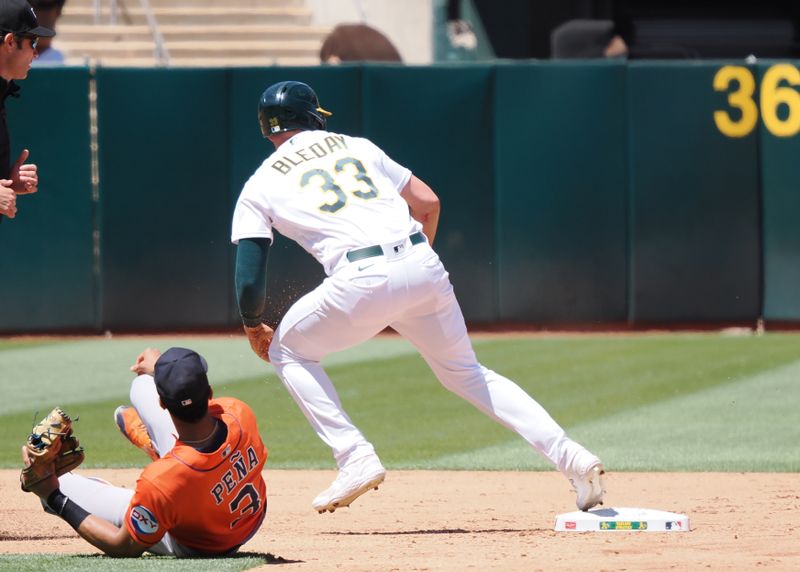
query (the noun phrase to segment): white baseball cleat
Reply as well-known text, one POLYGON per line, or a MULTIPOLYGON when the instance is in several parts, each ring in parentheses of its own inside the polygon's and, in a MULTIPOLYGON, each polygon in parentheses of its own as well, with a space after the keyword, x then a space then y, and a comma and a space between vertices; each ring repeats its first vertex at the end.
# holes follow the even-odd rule
POLYGON ((597 462, 584 472, 568 477, 575 490, 577 495, 576 502, 577 508, 582 511, 587 511, 597 505, 603 505, 603 499, 604 489, 603 476, 605 473, 602 463, 597 462))
POLYGON ((328 489, 319 494, 312 502, 312 507, 321 514, 327 511, 332 513, 338 508, 347 507, 356 499, 371 489, 376 489, 384 480, 386 471, 376 456, 370 455, 352 462, 340 469, 338 476, 328 489))

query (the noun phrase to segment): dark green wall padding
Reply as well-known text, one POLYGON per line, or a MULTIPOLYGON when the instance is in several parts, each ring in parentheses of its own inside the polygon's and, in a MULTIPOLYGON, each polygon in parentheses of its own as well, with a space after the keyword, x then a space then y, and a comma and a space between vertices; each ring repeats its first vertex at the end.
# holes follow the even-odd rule
MULTIPOLYGON (((800 159, 800 137, 776 137, 761 125, 759 133, 761 150, 761 166, 760 173, 763 197, 763 268, 764 300, 763 315, 766 320, 787 321, 800 321, 800 159)), ((756 67, 760 78, 771 63, 761 63, 756 67)), ((779 107, 778 113, 781 118, 787 118, 788 110, 784 105, 779 107)))
POLYGON ((630 126, 629 145, 632 195, 631 230, 633 281, 630 297, 632 321, 749 320, 759 315, 761 254, 760 247, 758 137, 756 131, 743 138, 723 137, 714 124, 713 111, 725 107, 724 97, 710 89, 719 64, 649 64, 630 64, 628 72, 630 126))
POLYGON ((223 70, 169 70, 101 69, 97 71, 102 222, 100 226, 102 241, 103 325, 110 330, 126 329, 219 327, 228 323, 231 292, 229 231, 228 152, 228 73, 223 70))
MULTIPOLYGON (((260 134, 256 118, 258 96, 268 84, 295 78, 313 85, 332 116, 330 130, 369 138, 431 185, 443 201, 436 247, 448 267, 467 321, 476 322, 534 322, 544 324, 731 322, 800 320, 800 224, 800 173, 798 136, 779 137, 760 125, 742 137, 728 137, 716 129, 714 111, 728 108, 727 93, 713 90, 714 74, 727 62, 626 63, 604 62, 528 62, 420 67, 375 64, 296 68, 200 69, 34 69, 22 84, 22 98, 7 101, 14 155, 27 146, 40 170, 40 193, 19 199, 19 217, 0 224, 0 298, 6 300, 0 316, 0 332, 210 329, 239 325, 233 290, 234 247, 229 242, 231 213, 242 185, 273 148, 260 134), (93 197, 89 125, 89 91, 92 78, 97 84, 100 183, 93 197)), ((279 237, 270 252, 267 322, 275 324, 292 302, 323 280, 322 268, 297 246, 279 237)), ((772 63, 748 66, 757 84, 772 63)), ((781 118, 793 111, 778 107, 781 118)))
POLYGON ((11 134, 11 157, 13 162, 23 148, 31 151, 28 162, 37 164, 39 171, 39 190, 37 194, 17 197, 18 214, 14 220, 4 219, 0 227, 0 297, 3 301, 0 311, 0 331, 20 332, 68 329, 95 329, 102 323, 98 307, 99 284, 93 268, 93 218, 98 214, 92 199, 89 123, 89 72, 85 69, 33 69, 21 84, 20 97, 6 99, 6 108, 11 134))
POLYGON ((497 205, 499 317, 502 321, 531 320, 538 322, 623 322, 626 318, 626 221, 627 217, 625 67, 619 64, 589 66, 552 66, 502 65, 496 70, 494 120, 496 131, 493 162, 497 173, 496 200, 497 205))

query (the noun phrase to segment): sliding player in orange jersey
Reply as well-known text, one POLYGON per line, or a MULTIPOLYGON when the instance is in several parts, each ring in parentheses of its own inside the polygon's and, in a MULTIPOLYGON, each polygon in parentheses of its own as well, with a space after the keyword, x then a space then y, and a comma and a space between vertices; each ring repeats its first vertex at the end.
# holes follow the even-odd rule
MULTIPOLYGON (((49 479, 33 488, 47 510, 63 518, 89 543, 111 556, 138 556, 145 552, 182 557, 232 554, 258 531, 266 512, 266 485, 261 475, 268 453, 259 435, 255 415, 246 404, 234 398, 213 399, 205 360, 193 350, 172 347, 163 354, 149 347, 138 358, 131 370, 138 374, 131 386, 131 407, 119 407, 115 413, 115 419, 122 433, 134 444, 149 454, 154 460, 141 474, 133 491, 71 473, 49 479)), ((27 454, 23 447, 23 460, 28 463, 27 454)))

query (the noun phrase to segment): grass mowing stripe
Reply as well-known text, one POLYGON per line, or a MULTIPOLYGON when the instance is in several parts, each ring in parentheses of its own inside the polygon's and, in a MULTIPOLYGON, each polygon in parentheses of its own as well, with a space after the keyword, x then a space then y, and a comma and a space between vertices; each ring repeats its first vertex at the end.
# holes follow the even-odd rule
POLYGON ((660 336, 618 336, 575 338, 492 340, 476 344, 478 355, 484 364, 514 380, 533 396, 563 425, 572 425, 644 404, 726 383, 792 362, 796 359, 799 336, 795 334, 771 334, 760 337, 726 337, 714 334, 700 335, 670 335, 660 336))
POLYGON ((127 572, 149 571, 154 569, 167 572, 191 572, 201 569, 211 569, 223 572, 237 572, 276 562, 274 556, 267 554, 243 553, 235 556, 210 560, 194 559, 177 559, 173 557, 146 555, 140 558, 126 559, 123 565, 119 559, 114 559, 98 554, 85 555, 67 554, 22 554, 0 555, 0 572, 116 572, 123 568, 127 572))
MULTIPOLYGON (((610 471, 759 471, 800 472, 800 451, 796 445, 800 438, 800 426, 796 422, 796 405, 800 400, 800 361, 722 386, 644 406, 567 429, 569 434, 601 456, 610 471)), ((552 466, 540 457, 521 439, 514 439, 499 445, 443 457, 420 465, 419 468, 450 469, 552 470, 552 466)))
MULTIPOLYGON (((516 340, 506 347, 507 340, 486 340, 476 344, 479 357, 488 365, 497 358, 499 370, 518 361, 529 364, 520 377, 522 385, 535 396, 541 388, 539 364, 544 360, 570 364, 571 385, 557 387, 555 395, 548 393, 546 407, 566 426, 603 418, 611 414, 728 383, 751 372, 770 368, 796 359, 796 337, 776 337, 777 350, 759 338, 747 338, 744 343, 719 336, 672 336, 655 340, 671 344, 668 363, 680 364, 653 375, 648 361, 642 354, 663 352, 661 345, 642 338, 622 339, 610 344, 618 362, 622 353, 635 355, 640 365, 624 375, 634 378, 618 382, 613 372, 598 380, 596 362, 608 353, 608 339, 573 339, 562 345, 561 355, 554 357, 552 351, 540 351, 541 339, 516 340), (693 376, 688 383, 683 376, 693 371, 710 355, 721 363, 713 368, 704 368, 704 376, 693 376), (593 397, 602 392, 609 393, 608 399, 625 405, 618 407, 593 407, 593 397), (576 362, 568 357, 581 351, 598 355, 576 362), (579 397, 589 413, 577 416, 573 406, 579 397), (637 386, 638 391, 632 392, 630 386, 637 386)), ((385 463, 392 468, 426 466, 429 461, 440 457, 508 442, 510 433, 459 398, 443 389, 419 357, 410 356, 373 363, 352 364, 329 370, 350 417, 376 446, 385 463)), ((300 459, 283 459, 279 447, 273 447, 274 461, 294 467, 300 459)), ((282 422, 274 425, 274 437, 281 439, 282 422)))
MULTIPOLYGON (((204 338, 183 340, 171 340, 158 346, 187 345, 195 348, 208 357, 213 385, 217 394, 238 397, 249 403, 257 413, 261 430, 278 466, 330 468, 333 463, 329 451, 315 435, 297 407, 274 374, 264 376, 263 371, 272 371, 270 366, 253 356, 261 373, 258 377, 228 379, 224 376, 240 371, 230 365, 219 367, 220 362, 225 363, 224 351, 228 349, 229 341, 204 338)), ((36 402, 21 410, 18 406, 5 408, 17 410, 0 415, 0 439, 21 444, 34 422, 34 411, 39 410, 41 415, 56 403, 63 405, 70 415, 81 417, 74 428, 87 452, 86 467, 142 467, 146 459, 141 452, 130 446, 118 432, 111 417, 117 405, 128 403, 128 384, 133 375, 122 370, 118 384, 125 392, 117 390, 111 398, 99 391, 91 392, 91 398, 80 403, 59 402, 52 396, 45 405, 40 394, 35 395, 36 402)), ((362 360, 376 360, 388 356, 416 355, 414 348, 400 337, 380 337, 360 346, 326 358, 325 362, 332 372, 362 360)), ((137 340, 119 340, 119 345, 103 343, 108 361, 115 361, 122 355, 133 355, 147 344, 137 340)), ((17 447, 0 449, 0 466, 15 467, 19 465, 19 453, 17 447)), ((383 369, 370 365, 369 370, 371 379, 375 371, 383 369)), ((77 397, 88 395, 85 391, 72 393, 77 397)), ((87 368, 89 373, 96 372, 98 368, 87 368)), ((55 386, 63 392, 65 387, 55 386)))
MULTIPOLYGON (((126 401, 132 376, 129 369, 136 357, 145 347, 150 346, 163 350, 171 346, 189 347, 201 353, 209 362, 209 375, 213 386, 253 377, 276 378, 273 369, 253 354, 244 337, 202 337, 145 337, 112 339, 96 338, 9 349, 3 353, 3 358, 0 362, 0 388, 3 398, 0 402, 0 414, 24 412, 32 416, 35 411, 49 410, 56 403, 64 406, 114 398, 126 401), (53 403, 43 403, 41 393, 30 388, 48 387, 47 393, 53 403)), ((360 346, 331 356, 324 363, 332 365, 414 353, 414 348, 400 337, 381 337, 360 346)), ((13 342, 1 342, 0 347, 13 346, 13 342)))
POLYGON ((208 357, 212 378, 224 380, 229 376, 243 377, 267 373, 269 368, 254 355, 243 340, 219 338, 142 338, 73 340, 43 347, 31 347, 4 352, 0 373, 0 385, 4 398, 0 404, 0 414, 24 411, 31 415, 37 410, 43 411, 57 404, 66 405, 116 397, 128 397, 129 383, 133 376, 129 369, 140 352, 149 345, 163 349, 172 345, 193 347, 208 357), (48 403, 43 403, 41 387, 47 387, 48 403))
MULTIPOLYGON (((598 421, 638 408, 725 384, 796 361, 799 335, 768 335, 761 337, 727 338, 716 335, 615 336, 587 336, 564 338, 505 338, 477 339, 476 348, 480 361, 515 380, 532 395, 565 427, 598 421)), ((447 456, 508 444, 511 433, 439 385, 423 360, 402 339, 386 338, 375 342, 394 342, 376 352, 378 358, 396 351, 394 357, 361 361, 374 347, 372 341, 329 363, 328 369, 349 416, 375 445, 384 462, 391 468, 418 467, 447 456)), ((259 419, 260 427, 270 451, 269 467, 334 467, 330 453, 315 435, 277 378, 262 375, 215 384, 216 394, 237 396, 251 404, 259 419)), ((90 401, 67 411, 82 418, 75 430, 87 449, 87 466, 141 466, 146 459, 119 436, 110 418, 115 406, 128 400, 115 398, 98 401, 90 401)), ((9 443, 21 442, 31 427, 31 409, 22 413, 0 416, 0 438, 9 443)), ((0 465, 18 466, 18 448, 0 451, 0 465)), ((28 387, 36 387, 34 380, 27 380, 28 387)))
POLYGON ((800 472, 800 426, 797 422, 797 405, 800 401, 800 360, 792 364, 769 371, 723 386, 712 387, 701 392, 638 408, 605 420, 575 428, 576 436, 591 439, 609 460, 610 466, 623 470, 690 471, 761 471, 800 472))

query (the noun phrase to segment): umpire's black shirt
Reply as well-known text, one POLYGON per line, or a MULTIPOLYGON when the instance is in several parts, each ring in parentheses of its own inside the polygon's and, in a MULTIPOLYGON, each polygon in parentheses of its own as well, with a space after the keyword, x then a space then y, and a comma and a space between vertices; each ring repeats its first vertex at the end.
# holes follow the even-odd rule
POLYGON ((10 174, 11 167, 10 158, 10 139, 7 121, 5 103, 7 96, 12 96, 17 97, 17 93, 20 88, 12 81, 7 81, 0 76, 0 179, 8 179, 10 174))
MULTIPOLYGON (((9 179, 11 169, 10 158, 10 137, 8 128, 5 104, 6 98, 10 96, 18 97, 17 93, 20 88, 12 81, 7 81, 0 76, 0 179, 9 179)), ((0 214, 0 223, 4 219, 0 214)))

